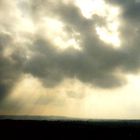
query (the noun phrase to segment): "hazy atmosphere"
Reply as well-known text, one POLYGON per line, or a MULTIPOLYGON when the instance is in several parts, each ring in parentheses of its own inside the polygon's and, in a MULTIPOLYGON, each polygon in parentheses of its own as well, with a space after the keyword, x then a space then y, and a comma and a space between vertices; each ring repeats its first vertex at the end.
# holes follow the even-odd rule
POLYGON ((65 116, 82 118, 105 119, 140 119, 140 69, 140 0, 0 0, 0 115, 42 115, 65 116))

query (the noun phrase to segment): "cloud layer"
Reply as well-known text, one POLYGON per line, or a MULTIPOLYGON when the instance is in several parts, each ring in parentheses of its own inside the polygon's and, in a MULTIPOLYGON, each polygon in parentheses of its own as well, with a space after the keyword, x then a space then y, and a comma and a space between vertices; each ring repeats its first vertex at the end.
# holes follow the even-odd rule
POLYGON ((12 1, 8 0, 1 0, 0 3, 0 100, 2 101, 4 97, 8 94, 15 85, 20 77, 24 74, 29 74, 37 78, 42 82, 44 87, 48 87, 52 88, 59 84, 64 80, 68 78, 77 79, 85 84, 101 88, 113 88, 121 86, 126 83, 125 74, 128 73, 134 73, 139 72, 140 64, 139 46, 140 42, 139 38, 140 36, 140 28, 139 24, 140 20, 139 15, 140 4, 132 0, 122 1, 118 0, 117 3, 115 0, 107 1, 110 4, 119 6, 121 9, 120 20, 121 24, 119 30, 122 43, 120 48, 118 49, 113 48, 111 44, 107 44, 100 40, 95 29, 96 25, 103 25, 106 21, 105 17, 101 17, 97 15, 93 15, 92 18, 88 19, 83 16, 79 7, 75 5, 73 1, 65 1, 61 0, 57 2, 56 1, 44 0, 29 1, 25 0, 16 0, 12 1), (81 49, 76 49, 77 45, 81 49))

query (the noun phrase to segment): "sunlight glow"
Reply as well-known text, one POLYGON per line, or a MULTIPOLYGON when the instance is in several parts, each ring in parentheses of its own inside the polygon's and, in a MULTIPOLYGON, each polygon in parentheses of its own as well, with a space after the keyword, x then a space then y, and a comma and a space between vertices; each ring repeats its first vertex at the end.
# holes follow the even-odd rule
POLYGON ((70 47, 74 48, 76 50, 81 50, 80 46, 79 45, 79 41, 78 36, 80 36, 80 34, 74 31, 71 34, 66 31, 65 28, 65 24, 60 21, 54 18, 53 19, 48 17, 44 17, 42 20, 41 24, 40 22, 41 32, 44 32, 43 36, 44 34, 46 37, 47 38, 59 49, 64 50, 70 47))
POLYGON ((118 32, 114 32, 114 33, 108 31, 106 28, 102 27, 96 27, 96 31, 99 36, 100 39, 105 42, 111 44, 115 47, 120 47, 120 42, 121 44, 119 37, 119 33, 118 32))
MULTIPOLYGON (((21 109, 13 114, 17 114, 38 115, 47 115, 64 116, 85 118, 100 119, 139 119, 140 114, 139 110, 140 106, 139 101, 140 103, 140 93, 139 95, 140 88, 139 84, 140 80, 140 75, 135 76, 130 74, 126 75, 128 80, 128 84, 123 87, 112 90, 108 89, 105 90, 88 86, 76 79, 66 79, 59 85, 54 88, 46 88, 42 86, 41 82, 37 79, 30 75, 24 75, 13 90, 13 92, 6 98, 5 102, 10 103, 14 103, 21 109)), ((7 114, 13 113, 12 110, 8 110, 7 114)))
POLYGON ((105 25, 99 26, 97 22, 97 25, 95 27, 96 32, 100 39, 104 42, 108 44, 109 44, 115 48, 119 48, 121 45, 121 41, 119 35, 120 35, 119 31, 120 23, 119 16, 120 12, 120 8, 119 7, 115 7, 107 3, 103 0, 87 0, 79 1, 81 0, 76 0, 76 6, 80 8, 82 14, 85 18, 90 19, 95 18, 92 16, 96 15, 104 19, 105 23, 105 25))

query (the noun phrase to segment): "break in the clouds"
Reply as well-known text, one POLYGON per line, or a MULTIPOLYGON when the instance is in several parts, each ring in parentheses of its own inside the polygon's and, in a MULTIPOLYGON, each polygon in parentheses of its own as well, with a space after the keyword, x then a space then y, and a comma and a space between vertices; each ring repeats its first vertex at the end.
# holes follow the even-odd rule
MULTIPOLYGON (((127 83, 126 74, 135 74, 139 72, 140 66, 139 44, 140 30, 139 21, 140 23, 140 5, 139 1, 131 0, 124 1, 118 0, 57 0, 35 0, 37 1, 29 0, 1 0, 0 3, 0 100, 2 103, 4 99, 11 94, 13 90, 17 85, 23 75, 30 75, 40 81, 44 88, 53 89, 68 79, 79 80, 84 86, 97 87, 101 89, 112 89, 123 86, 127 83)), ((79 98, 82 94, 76 91, 76 92, 69 90, 66 94, 71 98, 79 98)), ((38 102, 51 102, 51 99, 42 99, 38 102)))

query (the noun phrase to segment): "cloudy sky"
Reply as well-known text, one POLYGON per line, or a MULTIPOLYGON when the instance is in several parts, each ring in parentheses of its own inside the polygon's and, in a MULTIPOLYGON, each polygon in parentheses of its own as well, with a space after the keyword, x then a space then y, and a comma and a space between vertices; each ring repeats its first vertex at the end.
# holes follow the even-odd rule
POLYGON ((50 115, 100 119, 140 119, 140 73, 139 75, 140 67, 140 0, 0 0, 0 115, 50 115))

